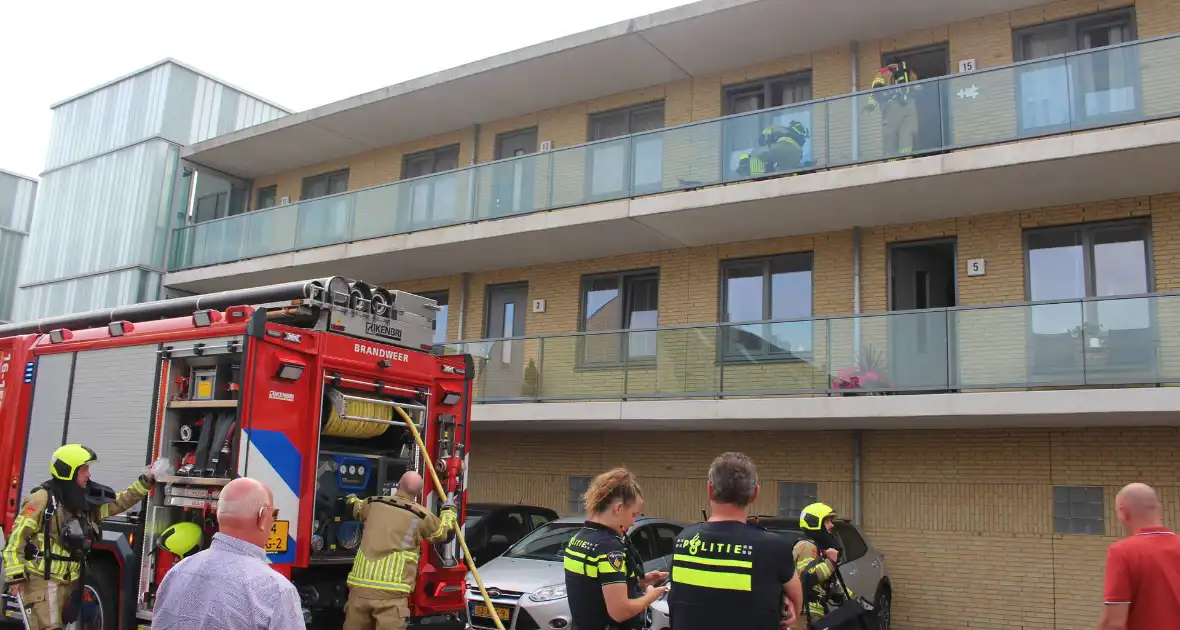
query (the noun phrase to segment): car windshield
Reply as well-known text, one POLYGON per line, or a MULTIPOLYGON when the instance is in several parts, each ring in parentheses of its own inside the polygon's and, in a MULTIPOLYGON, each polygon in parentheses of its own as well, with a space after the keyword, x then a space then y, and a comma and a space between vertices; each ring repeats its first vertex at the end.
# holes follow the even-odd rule
POLYGON ((555 523, 551 522, 535 530, 520 540, 502 555, 507 557, 554 561, 560 561, 564 550, 569 541, 583 526, 579 523, 555 523))

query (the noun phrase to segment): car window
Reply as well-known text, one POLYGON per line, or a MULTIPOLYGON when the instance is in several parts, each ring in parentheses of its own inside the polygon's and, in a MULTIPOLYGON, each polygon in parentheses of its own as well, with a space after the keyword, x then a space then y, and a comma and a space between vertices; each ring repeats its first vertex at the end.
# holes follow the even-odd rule
POLYGON ((646 563, 657 557, 655 553, 655 544, 651 526, 643 526, 633 531, 629 537, 637 549, 642 561, 646 563))
POLYGON ((534 512, 529 515, 532 530, 535 529, 543 525, 552 520, 547 514, 534 512))
POLYGON ((656 555, 661 557, 671 555, 674 553, 675 540, 682 528, 674 525, 659 525, 655 527, 655 537, 656 555))
POLYGON ((540 560, 561 561, 566 547, 569 541, 583 526, 579 523, 550 523, 533 531, 519 541, 503 554, 504 557, 527 558, 540 560))
POLYGON ((867 553, 867 545, 855 527, 849 524, 843 523, 837 523, 835 527, 836 533, 840 539, 843 548, 846 561, 851 562, 857 560, 862 557, 867 553))

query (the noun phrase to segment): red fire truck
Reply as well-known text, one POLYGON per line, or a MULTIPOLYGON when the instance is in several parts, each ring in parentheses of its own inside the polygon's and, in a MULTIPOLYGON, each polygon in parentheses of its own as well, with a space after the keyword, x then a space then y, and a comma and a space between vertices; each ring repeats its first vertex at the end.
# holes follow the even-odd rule
MULTIPOLYGON (((266 547, 271 564, 299 588, 309 628, 339 627, 347 594, 346 580, 361 532, 342 497, 389 494, 404 471, 414 469, 426 476, 423 454, 395 406, 412 418, 448 492, 464 512, 474 363, 469 355, 439 356, 431 351, 437 302, 415 295, 336 277, 154 302, 0 327, 0 468, 11 480, 0 492, 7 535, 22 497, 48 478, 49 456, 62 443, 83 443, 99 453, 94 479, 117 489, 125 488, 157 457, 170 457, 176 473, 159 478, 149 498, 126 514, 108 520, 91 556, 85 593, 84 627, 106 630, 148 627, 156 589, 176 558, 156 546, 158 535, 175 522, 195 522, 204 529, 206 545, 216 529, 215 510, 220 488, 238 475, 260 479, 272 489, 280 514, 266 547)), ((463 627, 465 569, 455 541, 441 545, 424 544, 416 591, 411 595, 414 623, 432 628, 463 627)), ((442 502, 431 492, 424 505, 438 513, 442 502)))

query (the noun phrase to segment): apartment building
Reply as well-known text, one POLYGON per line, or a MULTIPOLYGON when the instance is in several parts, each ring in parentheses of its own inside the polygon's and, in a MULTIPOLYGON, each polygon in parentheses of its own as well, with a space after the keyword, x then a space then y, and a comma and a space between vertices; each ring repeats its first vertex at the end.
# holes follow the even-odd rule
POLYGON ((173 291, 201 292, 337 274, 433 296, 446 306, 435 341, 478 356, 471 499, 524 502, 575 514, 589 478, 611 466, 627 465, 641 477, 651 513, 693 520, 705 506, 704 475, 712 456, 733 448, 754 456, 763 478, 758 513, 791 515, 818 498, 857 522, 886 557, 894 628, 1091 628, 1099 612, 1105 547, 1121 535, 1112 496, 1125 483, 1142 480, 1159 488, 1172 526, 1180 520, 1180 353, 1180 184, 1173 173, 1180 153, 1180 0, 888 0, 707 0, 506 54, 324 106, 181 143, 171 206, 178 216, 168 244, 163 285, 173 291), (757 150, 762 128, 793 123, 808 129, 801 157, 762 176, 742 170, 742 156, 757 150), (882 67, 903 62, 921 79, 907 90, 869 89, 882 67))
POLYGON ((38 183, 36 179, 0 169, 0 323, 10 321, 13 315, 13 306, 16 298, 18 273, 30 227, 38 183))

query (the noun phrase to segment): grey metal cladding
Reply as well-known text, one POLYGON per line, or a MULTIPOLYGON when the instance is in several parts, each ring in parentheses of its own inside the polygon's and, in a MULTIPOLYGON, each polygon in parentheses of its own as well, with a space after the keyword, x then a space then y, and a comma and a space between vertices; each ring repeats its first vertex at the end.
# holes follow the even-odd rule
POLYGON ((153 389, 158 365, 157 346, 153 344, 79 352, 75 372, 67 436, 68 443, 83 443, 96 452, 99 460, 92 470, 94 480, 120 491, 133 483, 145 467, 153 418, 153 389))
POLYGON ((61 443, 69 390, 69 379, 73 354, 55 354, 40 357, 37 364, 23 478, 21 496, 22 500, 32 487, 39 485, 50 478, 49 466, 52 453, 61 443))

